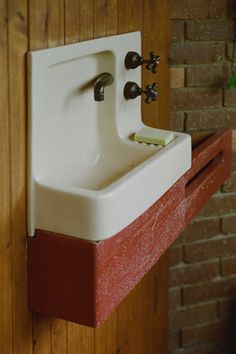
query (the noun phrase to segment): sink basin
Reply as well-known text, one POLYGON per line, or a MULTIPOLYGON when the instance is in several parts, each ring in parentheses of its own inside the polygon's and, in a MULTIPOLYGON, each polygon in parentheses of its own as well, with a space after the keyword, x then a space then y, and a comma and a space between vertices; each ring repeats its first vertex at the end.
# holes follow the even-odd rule
POLYGON ((133 134, 141 129, 144 125, 141 118, 141 99, 127 100, 123 97, 123 89, 126 81, 133 81, 140 85, 141 79, 141 69, 127 70, 124 65, 125 54, 130 50, 141 52, 140 32, 128 34, 104 38, 56 48, 30 52, 28 56, 29 106, 28 209, 28 234, 33 237, 36 229, 45 230, 94 241, 105 239, 115 235, 138 217, 158 199, 191 167, 191 137, 181 133, 174 133, 175 139, 165 147, 135 142, 132 138, 133 134), (114 78, 113 84, 105 89, 105 98, 103 102, 95 102, 93 94, 93 85, 98 75, 104 72, 110 72, 114 78))

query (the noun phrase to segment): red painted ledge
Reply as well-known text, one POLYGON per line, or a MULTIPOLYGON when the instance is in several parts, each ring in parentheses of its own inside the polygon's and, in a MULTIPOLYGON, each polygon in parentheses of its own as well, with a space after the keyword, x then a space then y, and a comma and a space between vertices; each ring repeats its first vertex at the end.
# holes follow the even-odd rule
POLYGON ((115 236, 109 239, 98 242, 91 242, 46 231, 37 230, 35 237, 28 237, 28 277, 29 309, 44 314, 57 317, 85 325, 95 327, 103 323, 117 306, 135 286, 169 247, 185 227, 198 212, 206 202, 218 189, 231 174, 231 130, 225 130, 213 134, 193 150, 192 168, 148 210, 131 224, 115 236))

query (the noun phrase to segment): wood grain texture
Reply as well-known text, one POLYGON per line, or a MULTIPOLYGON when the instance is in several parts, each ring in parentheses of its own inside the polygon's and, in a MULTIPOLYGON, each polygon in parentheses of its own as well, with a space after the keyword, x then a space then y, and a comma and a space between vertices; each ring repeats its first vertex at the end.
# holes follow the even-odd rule
POLYGON ((80 2, 77 0, 64 0, 65 18, 65 43, 68 44, 74 43, 79 41, 80 25, 80 2))
POLYGON ((64 40, 65 35, 64 34, 64 28, 65 30, 64 23, 65 23, 64 18, 64 0, 48 0, 47 9, 47 19, 48 41, 48 47, 52 48, 51 47, 63 45, 65 41, 64 40))
POLYGON ((117 0, 94 0, 94 38, 104 37, 105 36, 117 34, 118 18, 117 5, 118 7, 117 0))
POLYGON ((0 332, 0 347, 3 352, 11 354, 13 353, 13 334, 12 311, 12 298, 11 275, 11 226, 10 183, 10 148, 9 123, 8 100, 8 56, 7 15, 6 1, 0 1, 0 30, 1 34, 0 41, 0 80, 1 84, 0 99, 0 181, 0 263, 0 282, 2 290, 0 297, 0 303, 1 323, 3 323, 0 332))
POLYGON ((107 36, 113 35, 118 33, 118 10, 117 12, 118 6, 118 0, 107 0, 107 16, 106 20, 107 26, 107 33, 106 31, 107 36))
POLYGON ((159 67, 158 74, 154 75, 143 68, 143 87, 154 82, 158 83, 159 96, 157 100, 157 104, 143 105, 142 113, 144 118, 144 122, 148 125, 161 128, 168 129, 169 125, 170 107, 170 79, 168 59, 169 57, 169 48, 168 44, 170 40, 170 25, 169 27, 170 19, 170 0, 160 2, 155 0, 146 0, 144 3, 144 13, 143 36, 143 40, 142 44, 143 48, 143 56, 148 57, 150 50, 161 56, 161 61, 159 67))
POLYGON ((82 327, 77 324, 70 322, 68 322, 67 325, 67 353, 74 354, 82 353, 81 352, 82 334, 81 328, 82 327))
POLYGON ((49 317, 43 316, 39 314, 34 313, 33 316, 33 353, 36 354, 51 354, 51 320, 49 317))
POLYGON ((80 23, 79 30, 79 35, 80 41, 84 41, 86 40, 93 39, 94 33, 94 13, 93 0, 88 0, 84 1, 80 0, 79 25, 80 23))
POLYGON ((94 17, 93 15, 94 23, 94 37, 98 38, 99 37, 105 37, 107 33, 107 1, 105 0, 94 0, 94 17))
MULTIPOLYGON (((31 314, 27 309, 26 251, 25 247, 26 227, 26 169, 27 95, 26 51, 41 49, 119 33, 140 30, 144 35, 144 50, 157 49, 165 58, 168 51, 168 4, 159 0, 153 1, 145 0, 40 0, 0 0, 0 28, 1 32, 0 45, 0 76, 1 82, 0 105, 0 205, 1 209, 0 220, 0 282, 4 290, 0 295, 1 330, 0 335, 0 354, 66 354, 126 354, 126 347, 132 348, 129 353, 143 349, 137 349, 139 343, 140 348, 145 348, 145 354, 153 354, 153 348, 158 346, 155 332, 144 339, 142 321, 147 319, 145 312, 156 298, 153 292, 158 274, 165 274, 165 266, 154 269, 152 275, 145 280, 113 314, 101 328, 94 330, 64 321, 35 314, 31 314), (155 28, 149 39, 150 27, 155 28), (127 326, 133 326, 126 333, 127 326)), ((144 108, 144 121, 155 126, 168 126, 169 114, 165 95, 168 94, 166 86, 167 65, 164 59, 165 67, 158 75, 159 84, 164 93, 159 99, 158 108, 153 105, 144 108), (162 111, 161 119, 156 120, 155 115, 162 111)), ((150 311, 148 328, 157 328, 156 315, 150 311)))
POLYGON ((26 100, 26 67, 25 54, 28 49, 28 40, 27 36, 28 32, 28 9, 26 0, 13 0, 8 3, 8 31, 9 75, 9 101, 10 146, 11 152, 10 160, 11 172, 11 226, 12 248, 12 286, 13 338, 14 352, 18 353, 23 352, 26 354, 32 353, 32 318, 31 314, 27 309, 27 279, 26 256, 26 243, 25 239, 26 233, 26 135, 26 115, 27 111, 26 100))
POLYGON ((29 31, 28 35, 29 47, 30 50, 36 50, 40 49, 47 48, 48 44, 48 21, 47 4, 47 0, 43 0, 39 1, 35 0, 30 0, 29 3, 29 31))
POLYGON ((88 327, 82 326, 81 327, 81 353, 87 353, 85 354, 92 353, 95 351, 95 344, 94 333, 94 329, 88 327))
POLYGON ((167 302, 167 283, 168 279, 167 268, 167 257, 165 254, 149 272, 125 300, 119 309, 119 315, 118 319, 119 327, 119 345, 121 353, 130 354, 155 353, 166 353, 166 328, 163 324, 167 322, 166 300, 167 302), (158 282, 159 278, 158 273, 160 276, 160 281, 158 282), (161 281, 164 281, 163 285, 161 281))
POLYGON ((67 325, 66 321, 55 318, 51 318, 51 349, 52 347, 51 353, 54 354, 65 354, 67 350, 67 325))
POLYGON ((95 354, 117 354, 117 347, 118 341, 117 343, 118 338, 117 337, 118 331, 117 314, 117 310, 112 313, 112 314, 106 322, 99 328, 95 329, 95 354))
POLYGON ((143 19, 143 1, 141 0, 129 0, 125 1, 119 0, 118 3, 118 30, 120 34, 123 33, 135 31, 142 31, 143 19))

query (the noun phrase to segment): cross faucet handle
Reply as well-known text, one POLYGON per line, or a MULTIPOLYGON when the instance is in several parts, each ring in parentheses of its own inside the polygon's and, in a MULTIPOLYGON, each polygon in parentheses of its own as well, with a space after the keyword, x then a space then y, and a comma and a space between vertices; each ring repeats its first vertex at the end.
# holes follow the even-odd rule
POLYGON ((149 57, 148 59, 145 59, 138 54, 137 52, 130 51, 126 54, 125 61, 125 65, 127 69, 134 69, 141 65, 146 64, 145 67, 145 68, 153 73, 155 73, 157 72, 157 68, 160 62, 160 56, 155 54, 154 52, 150 52, 149 57))
POLYGON ((148 60, 144 60, 145 64, 146 62, 145 68, 153 73, 156 73, 160 62, 160 56, 155 54, 154 52, 150 52, 149 57, 149 59, 148 60))
POLYGON ((157 83, 154 83, 151 85, 146 86, 146 89, 144 90, 140 87, 134 82, 132 82, 128 81, 125 85, 124 90, 124 96, 127 100, 134 99, 137 97, 142 95, 142 93, 145 93, 146 94, 145 103, 149 104, 150 103, 153 101, 156 101, 158 95, 157 88, 158 87, 157 83))
POLYGON ((158 90, 157 92, 158 84, 156 83, 154 83, 151 85, 146 86, 146 90, 143 90, 143 91, 147 96, 145 100, 145 102, 149 104, 150 103, 153 101, 156 101, 158 94, 158 90))

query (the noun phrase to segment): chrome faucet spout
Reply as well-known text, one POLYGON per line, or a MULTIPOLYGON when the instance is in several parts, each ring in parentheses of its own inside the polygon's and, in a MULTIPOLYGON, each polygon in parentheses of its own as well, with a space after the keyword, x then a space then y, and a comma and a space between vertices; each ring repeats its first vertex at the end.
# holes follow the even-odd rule
POLYGON ((107 72, 100 74, 97 78, 94 85, 94 97, 95 101, 104 101, 104 89, 106 86, 110 86, 113 82, 113 76, 109 73, 105 73, 107 72))

